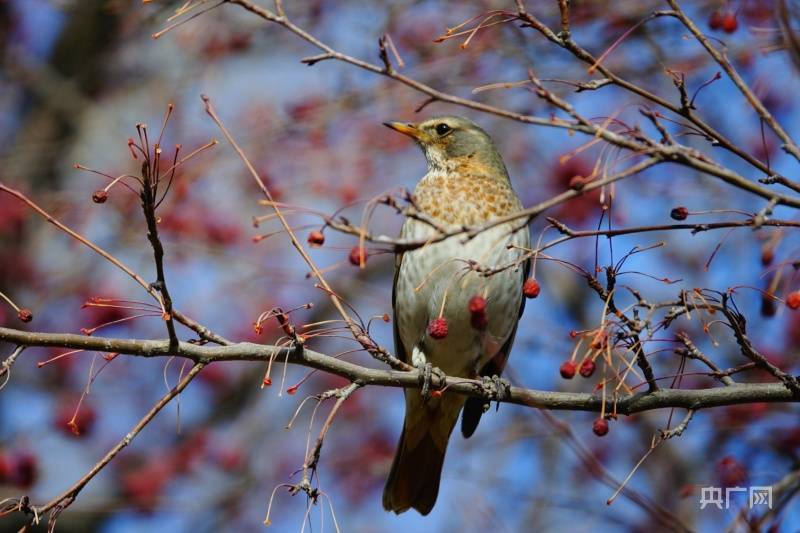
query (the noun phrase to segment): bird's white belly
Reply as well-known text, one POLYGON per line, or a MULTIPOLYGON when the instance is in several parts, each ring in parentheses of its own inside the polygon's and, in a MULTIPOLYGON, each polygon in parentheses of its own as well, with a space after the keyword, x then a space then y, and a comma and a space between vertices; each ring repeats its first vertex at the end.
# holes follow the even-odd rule
MULTIPOLYGON (((528 227, 509 233, 515 226, 506 224, 488 230, 465 242, 465 237, 461 235, 405 253, 401 264, 396 287, 396 319, 400 337, 409 358, 416 347, 417 360, 421 356, 449 375, 473 376, 502 346, 511 334, 517 321, 522 297, 523 265, 487 277, 469 269, 469 260, 486 267, 506 265, 516 260, 524 251, 506 247, 510 243, 526 249, 529 245, 528 227), (488 325, 483 330, 473 327, 468 306, 469 300, 476 295, 483 295, 487 301, 486 314, 488 325), (432 339, 427 332, 429 321, 441 316, 448 321, 448 335, 441 339, 432 339)), ((429 226, 410 218, 404 225, 401 236, 408 239, 424 239, 435 233, 429 226)))

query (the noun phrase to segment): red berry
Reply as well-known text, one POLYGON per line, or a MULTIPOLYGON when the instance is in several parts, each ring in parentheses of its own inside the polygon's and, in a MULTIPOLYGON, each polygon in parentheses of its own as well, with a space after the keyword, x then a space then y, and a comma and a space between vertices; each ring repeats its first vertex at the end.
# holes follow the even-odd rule
POLYGON ((537 280, 533 278, 529 278, 524 282, 523 289, 523 293, 525 297, 530 298, 536 298, 540 294, 541 288, 537 280))
POLYGON ((9 458, 5 453, 0 453, 0 483, 4 483, 8 481, 12 471, 12 466, 9 458))
POLYGON ((592 428, 593 432, 598 436, 605 436, 609 430, 609 426, 607 421, 603 418, 598 418, 593 421, 592 428))
POLYGON ((446 319, 441 317, 431 320, 428 326, 428 333, 432 338, 437 340, 442 339, 446 337, 448 333, 448 323, 446 319))
POLYGON ((315 230, 310 232, 308 236, 307 241, 311 247, 320 247, 324 244, 325 240, 324 234, 320 230, 315 230))
POLYGON ((76 411, 76 404, 70 401, 61 401, 56 412, 55 423, 56 427, 68 434, 79 436, 90 433, 94 425, 96 418, 96 413, 90 404, 83 403, 76 411))
POLYGON ((785 301, 787 306, 788 307, 793 310, 797 310, 800 306, 800 291, 795 291, 788 294, 785 301))
POLYGON ((488 319, 485 313, 476 313, 471 315, 470 320, 471 325, 474 329, 481 330, 485 329, 488 324, 488 319))
POLYGON ((723 16, 722 21, 722 25, 721 27, 723 31, 729 34, 735 32, 738 28, 738 22, 736 17, 734 13, 728 12, 723 16))
POLYGON ((708 22, 709 27, 714 30, 718 30, 722 27, 723 17, 722 12, 718 9, 713 12, 710 16, 708 22))
POLYGON ((596 369, 596 365, 594 361, 590 359, 585 359, 581 364, 579 370, 580 375, 585 378, 588 378, 592 376, 596 369))
POLYGON ((102 189, 94 191, 92 195, 92 200, 96 203, 100 204, 105 203, 108 197, 107 191, 102 189))
POLYGON ((12 462, 12 471, 10 476, 12 484, 26 490, 34 485, 38 477, 38 461, 36 457, 27 452, 20 452, 13 457, 12 462))
POLYGON ((351 249, 348 259, 350 263, 355 266, 360 266, 366 263, 368 255, 366 249, 360 246, 356 246, 351 249))
POLYGON ((469 312, 474 315, 477 314, 483 314, 486 309, 486 300, 483 296, 479 295, 475 295, 469 300, 468 307, 469 312))
POLYGON ((31 321, 33 317, 32 313, 28 308, 23 308, 18 310, 18 317, 22 322, 26 323, 31 322, 31 321))
POLYGON ((559 371, 562 378, 567 379, 571 379, 575 376, 576 370, 576 364, 572 361, 565 361, 560 367, 559 371))
POLYGON ((670 216, 675 220, 680 221, 684 220, 689 216, 689 212, 687 208, 683 206, 679 206, 671 210, 670 216))

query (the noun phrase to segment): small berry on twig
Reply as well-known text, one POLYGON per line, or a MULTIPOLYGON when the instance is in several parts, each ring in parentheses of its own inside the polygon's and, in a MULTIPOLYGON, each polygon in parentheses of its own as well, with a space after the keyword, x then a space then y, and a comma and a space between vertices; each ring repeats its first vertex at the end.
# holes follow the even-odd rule
POLYGON ((18 317, 22 322, 26 323, 31 322, 33 318, 33 314, 32 313, 29 309, 25 308, 21 308, 18 312, 18 317))
POLYGON ((94 191, 92 195, 92 199, 94 203, 101 204, 106 202, 108 198, 108 192, 102 189, 94 191))
POLYGON ((446 318, 440 317, 431 320, 428 326, 428 334, 434 339, 439 340, 445 338, 448 334, 448 323, 446 318))
POLYGON ((307 239, 308 244, 312 247, 317 248, 323 246, 325 239, 324 234, 320 230, 315 230, 310 232, 307 239))
POLYGON ((523 293, 526 298, 535 298, 539 296, 541 288, 537 280, 533 278, 528 278, 523 285, 523 293))
POLYGON ((562 378, 567 379, 571 379, 575 377, 576 371, 576 364, 572 361, 565 361, 560 367, 559 371, 562 378))
POLYGON ((349 254, 348 259, 351 264, 355 266, 361 266, 365 264, 367 260, 368 256, 366 249, 360 246, 354 246, 351 250, 349 254))
POLYGON ((591 377, 594 373, 596 369, 596 363, 590 359, 585 359, 581 364, 579 370, 580 375, 585 378, 591 377))
POLYGON ((690 213, 687 207, 682 206, 678 206, 680 207, 673 208, 670 213, 671 218, 678 221, 682 221, 686 219, 690 213))
POLYGON ((606 435, 609 430, 609 426, 607 420, 604 418, 598 418, 594 420, 592 426, 592 430, 596 435, 601 437, 606 435))

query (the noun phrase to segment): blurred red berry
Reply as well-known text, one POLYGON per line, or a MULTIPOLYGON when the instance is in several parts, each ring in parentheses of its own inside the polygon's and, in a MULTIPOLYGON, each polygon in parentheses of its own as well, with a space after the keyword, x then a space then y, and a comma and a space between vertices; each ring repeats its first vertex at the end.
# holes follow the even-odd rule
POLYGON ((721 29, 726 33, 734 33, 738 28, 738 23, 735 13, 729 12, 724 14, 722 18, 721 29))
POLYGON ((774 316, 777 310, 776 303, 774 299, 771 295, 767 294, 762 294, 761 299, 761 304, 760 311, 761 315, 766 317, 770 317, 774 316))
POLYGON ((576 372, 576 364, 572 361, 566 361, 560 366, 559 370, 561 377, 565 379, 571 379, 575 376, 576 372))
POLYGON ((596 369, 596 363, 590 359, 585 359, 581 364, 579 370, 580 375, 585 378, 588 378, 592 376, 596 369))
POLYGON ((537 280, 533 278, 528 278, 523 285, 523 293, 525 297, 530 298, 536 298, 540 294, 541 288, 537 280))
POLYGON ((689 213, 688 209, 682 205, 671 210, 670 215, 672 219, 679 221, 683 221, 688 217, 689 213))
POLYGON ((709 17, 708 24, 710 28, 714 30, 718 30, 722 28, 723 20, 723 15, 720 9, 716 9, 709 17))
POLYGON ((609 430, 609 426, 607 420, 603 418, 598 418, 594 420, 592 426, 592 430, 594 434, 601 437, 606 435, 609 430))
POLYGON ((4 453, 0 452, 0 485, 8 481, 10 477, 12 470, 12 466, 9 457, 4 453))
POLYGON ((69 435, 80 436, 90 433, 94 425, 96 418, 96 413, 94 409, 90 404, 86 403, 81 404, 76 413, 76 408, 77 402, 68 400, 59 402, 55 418, 55 424, 58 429, 69 435))
POLYGON ((307 241, 311 247, 320 247, 324 244, 325 240, 324 234, 320 230, 315 230, 309 233, 307 241))
POLYGON ((737 459, 732 456, 725 456, 720 460, 716 466, 717 473, 720 484, 725 487, 731 487, 740 486, 746 483, 748 478, 748 474, 746 469, 737 459))
POLYGON ((468 305, 468 309, 471 314, 480 314, 485 312, 486 308, 486 300, 483 296, 479 295, 475 295, 469 300, 468 305))
POLYGON ((106 202, 108 198, 108 194, 106 190, 101 189, 95 191, 92 195, 92 199, 94 203, 102 204, 106 202))
POLYGON ((446 319, 441 317, 431 320, 428 326, 428 333, 432 338, 437 340, 442 339, 446 337, 448 333, 448 323, 446 319))
POLYGON ((19 452, 12 458, 11 463, 10 481, 14 485, 25 490, 29 489, 35 484, 38 477, 38 461, 36 457, 27 452, 19 452))
POLYGON ((800 306, 800 291, 793 291, 787 295, 786 300, 786 306, 793 310, 797 310, 800 306))
POLYGON ((351 249, 349 254, 348 259, 351 264, 355 266, 360 266, 366 263, 368 255, 366 249, 360 246, 356 246, 351 249))

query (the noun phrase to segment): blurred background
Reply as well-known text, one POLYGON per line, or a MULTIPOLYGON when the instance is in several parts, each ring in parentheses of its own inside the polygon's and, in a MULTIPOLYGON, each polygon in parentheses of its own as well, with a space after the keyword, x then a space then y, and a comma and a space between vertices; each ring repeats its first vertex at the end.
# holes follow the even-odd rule
MULTIPOLYGON (((564 190, 574 176, 589 176, 597 165, 620 170, 625 157, 601 143, 564 158, 589 138, 434 103, 415 113, 426 97, 392 81, 333 60, 306 67, 298 59, 318 52, 305 41, 232 5, 223 5, 153 40, 182 2, 123 0, 0 0, 0 180, 23 191, 51 213, 153 281, 152 254, 137 196, 117 185, 104 205, 91 202, 92 192, 108 184, 103 177, 73 168, 75 162, 115 175, 138 171, 127 146, 139 122, 158 132, 169 102, 176 106, 161 145, 182 144, 185 154, 215 138, 224 141, 184 164, 159 212, 168 282, 176 307, 229 339, 273 343, 283 334, 272 320, 257 335, 252 324, 263 310, 316 304, 291 314, 299 325, 334 318, 334 312, 281 232, 273 220, 254 226, 253 217, 269 213, 249 175, 203 110, 200 94, 208 95, 279 201, 327 213, 341 211, 356 223, 370 198, 413 186, 426 170, 424 158, 408 139, 380 125, 387 120, 415 121, 439 114, 460 114, 474 119, 494 137, 524 204, 531 205, 564 190)), ((58 521, 59 531, 254 531, 261 528, 272 492, 271 531, 333 531, 335 518, 342 531, 640 531, 664 528, 647 509, 655 506, 694 530, 711 530, 732 522, 747 501, 737 494, 729 510, 699 509, 700 487, 772 485, 800 466, 800 425, 797 406, 756 404, 699 411, 684 435, 657 448, 628 482, 633 494, 605 503, 647 450, 657 430, 681 419, 683 412, 658 411, 618 419, 603 439, 592 434, 593 413, 537 411, 508 404, 490 411, 469 441, 453 434, 438 502, 430 516, 386 514, 379 498, 402 425, 402 391, 372 386, 358 391, 345 403, 325 441, 318 474, 323 497, 307 516, 304 495, 290 496, 280 484, 298 482, 309 436, 314 440, 330 404, 323 404, 312 421, 313 402, 307 402, 289 429, 287 425, 303 399, 347 382, 318 372, 287 394, 309 371, 276 364, 272 387, 261 387, 265 364, 214 363, 90 484, 58 521)), ((27 349, 0 393, 0 496, 47 501, 77 480, 118 441, 186 369, 184 362, 79 353, 36 367, 64 350, 27 349)), ((520 24, 501 24, 480 32, 462 49, 463 39, 432 42, 449 28, 491 9, 515 10, 514 1, 311 0, 285 3, 290 18, 324 42, 355 57, 378 63, 378 37, 388 32, 406 65, 400 72, 446 92, 546 118, 554 111, 524 88, 471 92, 484 84, 524 80, 530 67, 542 79, 589 81, 586 66, 520 24)), ((666 246, 631 257, 620 281, 656 301, 676 298, 681 289, 739 287, 736 298, 755 345, 786 372, 799 372, 800 314, 762 299, 760 292, 782 270, 778 297, 800 286, 791 264, 798 259, 800 241, 791 230, 732 231, 647 233, 606 240, 575 240, 549 250, 549 254, 591 270, 633 248, 663 241, 666 246)), ((0 194, 0 290, 34 312, 34 322, 22 326, 11 308, 0 305, 0 326, 73 333, 136 314, 134 310, 83 305, 93 297, 147 302, 147 295, 132 280, 7 195, 0 194)), ((592 392, 600 377, 561 379, 558 369, 576 347, 570 331, 598 327, 603 304, 580 277, 558 263, 541 261, 536 268, 542 294, 526 306, 507 374, 514 384, 544 390, 592 392)), ((686 10, 709 36, 726 44, 732 62, 784 126, 798 135, 798 71, 785 48, 772 1, 684 1, 686 10)), ((759 211, 764 201, 679 166, 661 166, 617 184, 610 214, 614 227, 670 223, 670 209, 759 211)), ((675 19, 656 19, 635 29, 603 62, 616 73, 675 103, 679 99, 668 71, 684 72, 691 95, 720 70, 675 19)), ((311 252, 338 292, 366 319, 391 312, 392 255, 372 246, 363 271, 347 262, 356 239, 327 230, 325 246, 311 252)), ((797 162, 787 156, 725 76, 697 93, 697 113, 744 149, 789 176, 797 176, 797 162)), ((665 4, 651 1, 574 1, 573 38, 597 56, 633 25, 665 4)), ((725 327, 708 331, 696 320, 679 320, 647 349, 665 387, 681 364, 671 341, 677 331, 687 331, 722 369, 745 363, 725 327)), ((613 117, 657 135, 638 112, 643 101, 613 86, 578 94, 565 82, 547 84, 589 118, 613 117)), ((598 191, 547 212, 575 229, 595 229, 602 213, 598 191)), ((98 336, 165 338, 164 324, 159 318, 143 317, 101 328, 98 336)), ((762 177, 736 158, 670 122, 678 138, 753 180, 762 177)), ((795 499, 767 524, 774 531, 797 531, 800 505, 795 499)), ((403 221, 388 209, 377 209, 371 228, 392 236, 403 221)), ((354 348, 347 340, 320 336, 310 347, 332 355, 354 348)), ((556 29, 557 2, 527 2, 528 9, 556 29)), ((320 226, 320 218, 300 212, 290 216, 301 237, 320 226)), ((382 345, 391 346, 391 325, 375 319, 370 332, 382 345)), ((693 214, 689 222, 744 219, 740 212, 693 214)), ((682 386, 716 386, 710 378, 689 375, 682 386)), ((0 519, 0 531, 16 531, 19 516, 0 519)), ((348 360, 375 365, 367 354, 344 355, 348 360)), ((746 372, 741 381, 769 380, 765 373, 746 372)), ((531 224, 534 241, 547 223, 542 219, 531 224)), ((794 211, 778 208, 774 216, 797 219, 794 211)))

